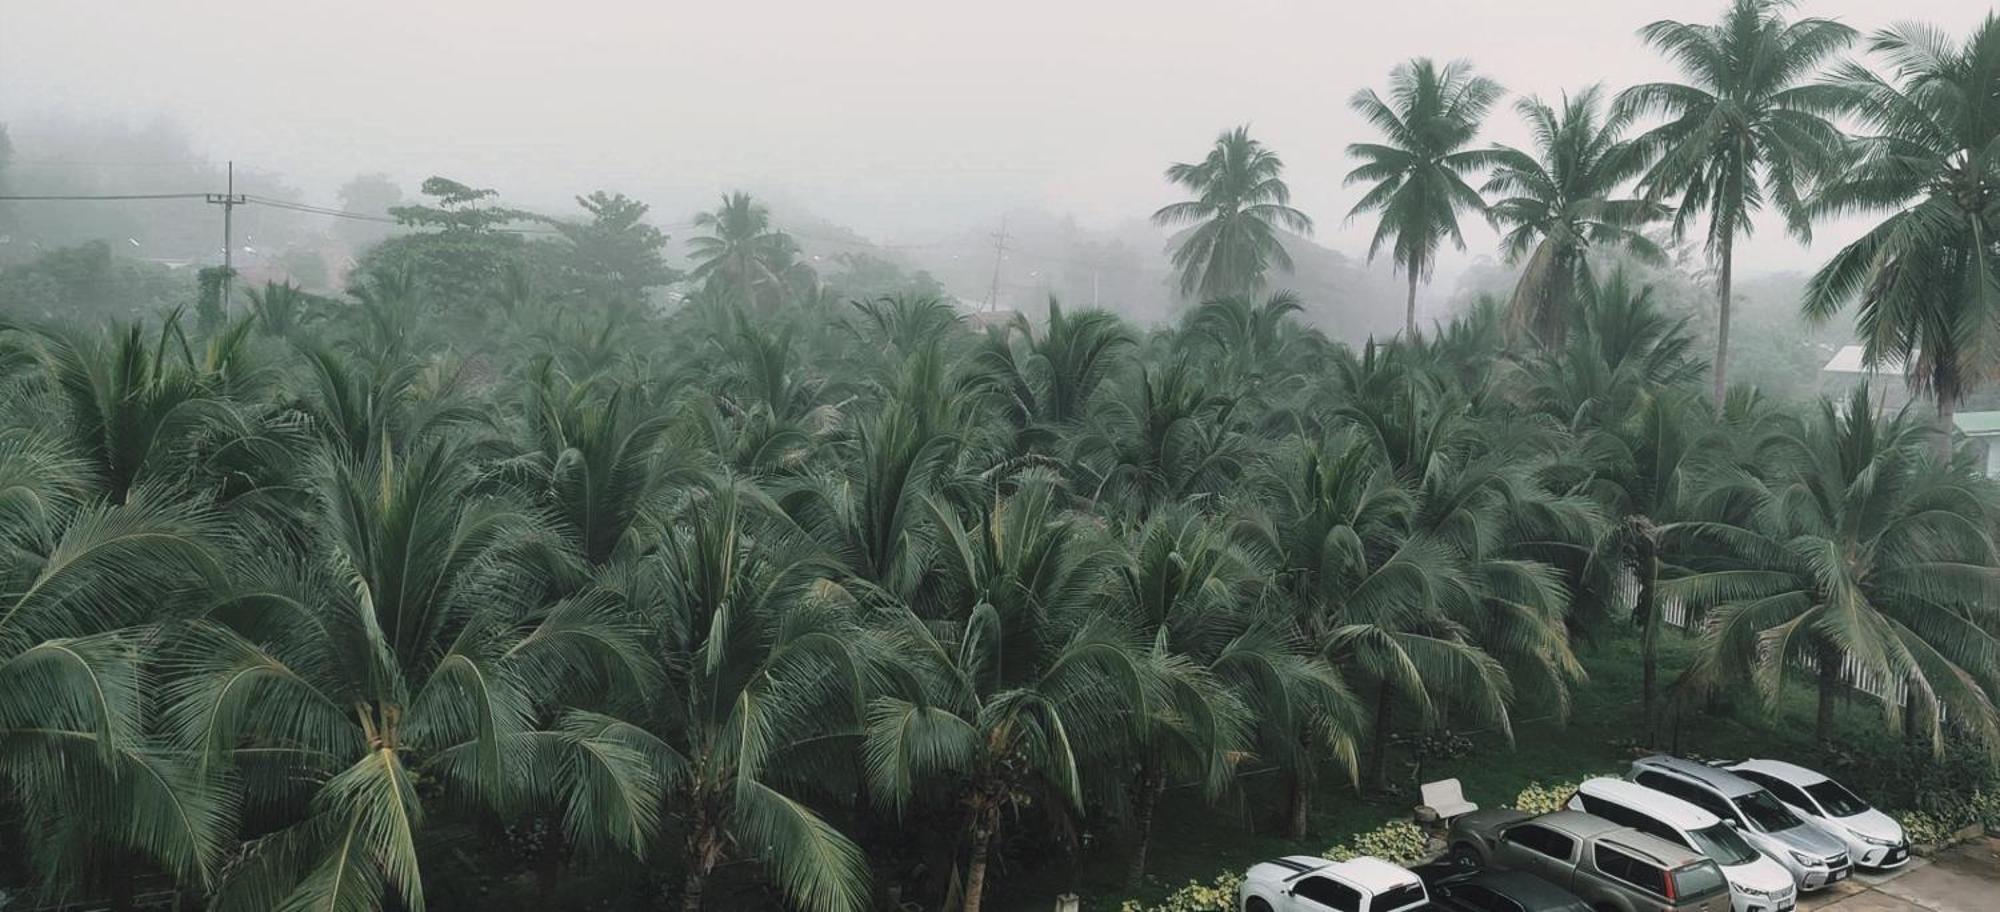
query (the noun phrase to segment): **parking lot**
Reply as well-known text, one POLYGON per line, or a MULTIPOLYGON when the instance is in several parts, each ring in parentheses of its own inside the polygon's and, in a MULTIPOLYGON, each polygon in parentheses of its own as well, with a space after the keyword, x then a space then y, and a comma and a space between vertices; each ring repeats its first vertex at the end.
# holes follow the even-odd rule
POLYGON ((2000 908, 2000 838, 1987 837, 1959 845, 1930 859, 1919 859, 1888 876, 1861 875, 1826 893, 1811 898, 1800 904, 1802 912, 1986 912, 2000 908))

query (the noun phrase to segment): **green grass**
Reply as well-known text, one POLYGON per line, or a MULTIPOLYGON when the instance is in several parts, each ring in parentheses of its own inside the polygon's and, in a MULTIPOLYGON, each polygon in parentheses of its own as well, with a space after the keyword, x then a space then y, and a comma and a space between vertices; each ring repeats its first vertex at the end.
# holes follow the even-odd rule
MULTIPOLYGON (((1311 836, 1300 842, 1278 836, 1283 784, 1273 775, 1251 773, 1237 794, 1212 807, 1184 790, 1169 793, 1159 811, 1148 884, 1134 896, 1123 889, 1126 847, 1120 839, 1106 838, 1086 852, 1074 871, 1012 871, 988 905, 1009 912, 1046 912, 1055 894, 1075 888, 1089 912, 1113 911, 1124 898, 1154 899, 1192 880, 1209 881, 1223 871, 1244 869, 1258 861, 1283 854, 1317 854, 1359 832, 1408 816, 1417 801, 1412 758, 1391 754, 1390 769, 1407 773, 1388 795, 1360 795, 1344 783, 1323 783, 1311 820, 1311 836)), ((1468 756, 1424 770, 1424 779, 1459 778, 1469 799, 1485 807, 1510 803, 1527 784, 1571 782, 1596 774, 1622 774, 1641 750, 1640 670, 1637 639, 1620 638, 1584 652, 1581 657, 1590 679, 1575 688, 1567 721, 1551 706, 1518 705, 1513 743, 1495 732, 1470 733, 1476 748, 1468 756)), ((1813 696, 1808 685, 1789 684, 1774 713, 1768 713, 1754 692, 1724 693, 1716 706, 1699 709, 1675 731, 1662 732, 1662 740, 1678 752, 1703 757, 1806 757, 1812 752, 1813 696)), ((1691 659, 1692 642, 1670 632, 1663 641, 1660 680, 1664 689, 1691 659)), ((1840 729, 1881 728, 1880 714, 1864 701, 1840 706, 1840 729)))

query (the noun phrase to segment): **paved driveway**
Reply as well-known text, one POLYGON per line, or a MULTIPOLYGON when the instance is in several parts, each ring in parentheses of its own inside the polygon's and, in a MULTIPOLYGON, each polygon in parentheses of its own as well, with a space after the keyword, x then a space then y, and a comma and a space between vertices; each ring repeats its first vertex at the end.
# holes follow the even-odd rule
POLYGON ((1799 905, 1802 912, 1991 912, 2000 908, 2000 839, 1988 837, 1964 843, 1930 859, 1919 859, 1888 876, 1860 875, 1829 892, 1812 897, 1799 905))

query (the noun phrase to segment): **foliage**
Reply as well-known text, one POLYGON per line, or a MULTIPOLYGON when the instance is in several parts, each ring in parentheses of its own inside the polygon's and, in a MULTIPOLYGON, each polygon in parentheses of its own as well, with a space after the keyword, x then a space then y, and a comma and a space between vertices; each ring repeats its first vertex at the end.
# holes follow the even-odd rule
POLYGON ((1183 295, 1204 299, 1254 292, 1263 286, 1266 272, 1272 264, 1289 273, 1293 263, 1283 244, 1283 232, 1310 235, 1313 226, 1310 218, 1290 205, 1290 189, 1282 179, 1283 162, 1277 155, 1249 136, 1247 125, 1220 134, 1208 155, 1200 162, 1174 164, 1166 171, 1167 180, 1196 194, 1196 199, 1165 206, 1151 216, 1155 224, 1163 226, 1194 226, 1179 239, 1172 258, 1183 295))

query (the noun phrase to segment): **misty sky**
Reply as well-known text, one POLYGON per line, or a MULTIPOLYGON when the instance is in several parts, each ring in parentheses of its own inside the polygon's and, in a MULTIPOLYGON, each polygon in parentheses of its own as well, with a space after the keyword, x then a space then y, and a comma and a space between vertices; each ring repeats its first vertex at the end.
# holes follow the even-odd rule
MULTIPOLYGON (((1142 216, 1176 196, 1159 175, 1166 162, 1199 157, 1219 130, 1242 121, 1285 158, 1298 205, 1319 220, 1324 243, 1359 253, 1367 230, 1342 218, 1359 193, 1341 186, 1345 144, 1368 136, 1344 102, 1358 86, 1383 84, 1392 65, 1411 56, 1467 57, 1514 92, 1554 93, 1601 79, 1613 88, 1671 73, 1632 33, 1653 18, 1714 19, 1722 0, 1398 0, 1391 2, 965 2, 512 2, 508 0, 349 0, 340 3, 93 0, 0 0, 0 120, 55 116, 143 121, 165 115, 182 126, 205 154, 285 174, 318 202, 356 172, 388 171, 409 185, 435 172, 502 189, 508 199, 556 206, 572 193, 615 188, 651 200, 666 223, 731 187, 778 195, 884 241, 908 241, 990 223, 1009 207, 1043 207, 1100 226, 1142 216)), ((1991 8, 1978 0, 1807 0, 1802 9, 1873 31, 1893 17, 1931 21, 1962 34, 1991 8)), ((1742 252, 1747 270, 1808 267, 1849 231, 1823 231, 1816 253, 1799 250, 1771 221, 1742 252)), ((1511 109, 1495 113, 1489 138, 1524 142, 1511 109)), ((1482 228, 1469 238, 1475 254, 1491 253, 1493 236, 1482 228)))

